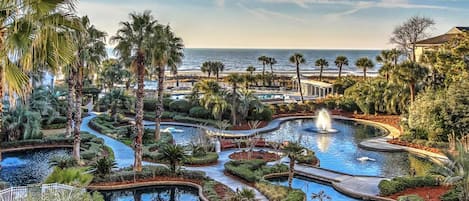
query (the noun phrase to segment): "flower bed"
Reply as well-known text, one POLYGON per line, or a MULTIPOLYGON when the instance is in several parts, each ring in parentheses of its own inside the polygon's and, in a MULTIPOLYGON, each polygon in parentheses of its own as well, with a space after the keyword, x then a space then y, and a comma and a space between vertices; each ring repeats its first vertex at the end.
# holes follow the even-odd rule
POLYGON ((191 156, 187 158, 184 162, 184 164, 190 165, 193 166, 200 166, 213 165, 217 163, 218 161, 218 154, 215 152, 209 152, 204 155, 198 156, 191 156))
POLYGON ((382 180, 379 184, 378 186, 380 190, 380 195, 384 196, 388 196, 396 193, 401 192, 407 189, 419 187, 423 187, 438 186, 440 185, 439 178, 432 176, 425 176, 421 177, 398 177, 394 178, 391 180, 382 180))
POLYGON ((425 187, 413 188, 407 189, 398 193, 388 196, 388 198, 397 199, 401 196, 406 195, 417 195, 420 197, 425 198, 426 201, 441 201, 440 197, 450 190, 452 188, 449 186, 437 186, 435 187, 425 187))
MULTIPOLYGON (((257 160, 261 160, 266 162, 270 162, 275 161, 279 159, 279 155, 278 154, 262 151, 253 151, 250 160, 252 160, 256 159, 257 160)), ((249 152, 247 151, 243 151, 241 152, 236 152, 229 155, 230 160, 231 159, 238 160, 249 160, 249 152)))

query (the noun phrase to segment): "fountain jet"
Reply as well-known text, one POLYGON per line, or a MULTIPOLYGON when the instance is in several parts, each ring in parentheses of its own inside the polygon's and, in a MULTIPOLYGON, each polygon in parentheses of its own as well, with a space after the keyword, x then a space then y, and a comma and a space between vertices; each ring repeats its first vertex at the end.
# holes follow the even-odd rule
POLYGON ((332 128, 332 120, 329 113, 326 109, 322 108, 324 109, 319 110, 319 111, 316 118, 316 128, 309 128, 305 130, 309 131, 323 134, 332 133, 336 133, 339 131, 337 130, 332 128))

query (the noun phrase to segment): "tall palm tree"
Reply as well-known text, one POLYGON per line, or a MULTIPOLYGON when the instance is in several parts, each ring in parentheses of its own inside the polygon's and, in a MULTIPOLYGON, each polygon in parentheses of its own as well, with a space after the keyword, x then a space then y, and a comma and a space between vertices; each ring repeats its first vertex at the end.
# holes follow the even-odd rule
POLYGON ((376 58, 377 62, 383 65, 379 71, 380 74, 384 75, 384 76, 388 82, 389 81, 391 74, 396 66, 397 66, 399 58, 401 54, 401 52, 400 51, 396 49, 391 49, 393 50, 385 50, 381 51, 380 56, 379 54, 376 58))
POLYGON ((134 72, 137 76, 136 109, 136 115, 135 122, 137 133, 134 140, 135 152, 135 159, 133 169, 140 172, 142 169, 142 139, 144 131, 143 122, 143 107, 144 89, 145 67, 145 63, 149 61, 147 56, 150 52, 151 48, 149 44, 157 22, 148 10, 142 13, 133 13, 129 14, 131 21, 121 22, 120 27, 115 36, 111 37, 111 42, 117 43, 115 50, 121 60, 132 60, 131 66, 134 72))
POLYGON ((337 56, 335 61, 335 65, 339 68, 339 72, 338 77, 340 80, 342 72, 343 65, 348 66, 349 64, 348 58, 345 56, 337 56))
POLYGON ((262 74, 263 80, 263 86, 265 86, 265 82, 264 78, 265 74, 265 66, 268 62, 268 57, 266 56, 260 56, 259 58, 258 56, 258 60, 263 66, 262 74))
POLYGON ((294 168, 296 161, 298 157, 302 152, 304 148, 303 146, 296 142, 289 142, 287 146, 284 147, 284 151, 290 160, 289 165, 289 170, 288 183, 289 189, 292 189, 292 182, 294 174, 294 168))
POLYGON ((361 57, 363 58, 359 58, 356 62, 355 65, 359 68, 363 70, 364 75, 364 79, 366 79, 366 75, 367 69, 369 69, 374 67, 374 63, 369 59, 366 57, 361 57))
POLYGON ((215 119, 220 120, 223 113, 228 107, 229 105, 225 98, 224 99, 225 92, 217 82, 218 81, 210 80, 202 80, 195 85, 194 89, 196 93, 200 93, 204 94, 202 98, 199 99, 199 101, 200 105, 204 106, 206 109, 211 111, 215 119))
MULTIPOLYGON (((74 131, 73 157, 80 163, 80 145, 81 139, 80 134, 80 130, 82 119, 82 110, 83 84, 84 72, 92 72, 94 68, 96 68, 107 55, 105 47, 105 42, 106 33, 98 30, 90 22, 88 17, 84 15, 80 20, 83 30, 77 30, 73 32, 73 37, 77 47, 77 57, 74 65, 72 68, 72 73, 75 89, 75 108, 74 131)), ((93 75, 85 75, 87 77, 93 75)))
POLYGON ((207 73, 209 78, 210 78, 212 72, 213 66, 212 68, 213 62, 209 61, 205 61, 202 65, 201 68, 201 72, 206 73, 207 73))
POLYGON ((238 87, 238 83, 242 83, 243 81, 243 76, 237 73, 233 73, 228 75, 227 80, 231 85, 232 89, 231 98, 231 110, 232 122, 230 122, 234 125, 236 125, 237 121, 237 117, 236 119, 238 108, 238 102, 237 104, 238 97, 238 93, 237 91, 238 87))
POLYGON ((173 174, 177 172, 177 166, 181 164, 186 158, 187 157, 185 153, 184 147, 180 145, 170 144, 165 145, 160 151, 162 155, 162 159, 168 161, 169 163, 170 170, 173 174))
POLYGON ((320 73, 319 80, 322 81, 322 75, 324 67, 328 67, 329 65, 328 61, 323 58, 319 58, 321 59, 316 60, 315 65, 316 67, 320 67, 320 73))
POLYGON ((259 99, 254 95, 253 91, 247 90, 240 90, 239 93, 239 102, 238 111, 241 117, 241 120, 246 120, 247 117, 250 110, 253 108, 257 110, 260 110, 262 107, 263 106, 259 99))
POLYGON ((212 72, 214 72, 216 76, 216 79, 218 82, 219 78, 219 74, 224 71, 225 67, 224 63, 223 63, 219 61, 214 61, 216 62, 212 62, 212 72))
POLYGON ((412 104, 414 102, 416 93, 415 91, 416 85, 420 82, 425 78, 426 78, 429 72, 428 68, 425 67, 420 65, 419 64, 414 62, 406 61, 398 66, 394 71, 393 74, 393 78, 396 82, 405 84, 409 87, 411 100, 412 104))
POLYGON ((165 68, 166 66, 169 67, 171 72, 177 72, 178 66, 182 63, 182 59, 184 55, 183 50, 184 46, 181 38, 175 36, 175 35, 169 26, 155 26, 155 34, 153 37, 152 42, 155 43, 151 46, 153 47, 151 54, 152 54, 152 63, 157 65, 158 71, 158 92, 156 108, 155 115, 155 132, 154 137, 157 142, 160 138, 160 130, 161 116, 164 110, 163 105, 164 78, 165 68))
POLYGON ((300 71, 300 67, 299 69, 300 64, 302 64, 306 63, 306 61, 303 56, 303 55, 299 53, 296 53, 290 57, 289 60, 292 64, 296 65, 296 71, 298 83, 298 87, 300 94, 302 103, 304 103, 303 93, 301 84, 300 71))
MULTIPOLYGON (((4 92, 8 91, 12 101, 15 96, 25 96, 27 91, 31 88, 28 86, 29 79, 26 73, 37 70, 42 67, 47 67, 47 71, 56 72, 59 66, 70 64, 73 60, 75 47, 71 41, 70 29, 80 29, 79 24, 74 21, 73 11, 75 1, 57 0, 29 1, 31 0, 4 0, 0 4, 0 99, 3 100, 4 92), (15 61, 10 60, 10 55, 15 55, 15 61), (21 71, 18 65, 21 64, 21 71), (59 13, 57 8, 61 8, 59 13)), ((2 129, 3 101, 0 101, 0 131, 2 129)))
POLYGON ((277 64, 277 60, 276 59, 272 57, 268 57, 267 60, 267 64, 269 64, 271 69, 271 73, 273 74, 273 65, 277 64))

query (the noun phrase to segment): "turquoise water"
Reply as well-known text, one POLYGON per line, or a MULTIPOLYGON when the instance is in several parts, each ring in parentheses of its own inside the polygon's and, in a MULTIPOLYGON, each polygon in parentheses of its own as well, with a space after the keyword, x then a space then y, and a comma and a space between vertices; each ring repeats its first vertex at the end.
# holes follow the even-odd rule
MULTIPOLYGON (((296 189, 301 189, 306 194, 307 200, 308 201, 319 200, 317 199, 312 199, 312 193, 317 194, 321 191, 324 191, 324 194, 330 197, 332 201, 358 201, 358 200, 347 196, 338 192, 332 187, 330 185, 318 183, 307 178, 299 176, 295 176, 292 182, 292 187, 296 189)), ((283 177, 281 178, 277 178, 268 180, 275 184, 284 186, 288 186, 288 179, 287 177, 283 177)))
POLYGON ((320 167, 350 174, 361 175, 391 177, 407 175, 409 170, 408 153, 390 153, 370 151, 358 147, 358 143, 369 138, 383 135, 384 131, 375 127, 358 123, 353 121, 335 120, 332 121, 332 128, 339 130, 339 133, 329 134, 321 134, 305 131, 306 129, 315 127, 315 122, 312 120, 295 120, 286 122, 282 124, 279 130, 270 132, 263 135, 267 140, 274 141, 300 141, 302 145, 315 151, 317 157, 320 159, 320 167), (374 159, 374 161, 361 161, 357 159, 361 157, 368 157, 374 159))
POLYGON ((182 186, 155 186, 151 187, 147 187, 131 189, 127 190, 109 191, 101 191, 104 197, 104 201, 199 201, 198 189, 190 187, 182 186))
POLYGON ((5 181, 9 183, 13 186, 22 186, 30 184, 40 183, 51 173, 53 168, 49 166, 49 161, 53 156, 60 155, 70 155, 71 151, 67 149, 44 149, 42 150, 34 150, 17 152, 7 153, 3 154, 3 160, 1 161, 0 178, 5 181))

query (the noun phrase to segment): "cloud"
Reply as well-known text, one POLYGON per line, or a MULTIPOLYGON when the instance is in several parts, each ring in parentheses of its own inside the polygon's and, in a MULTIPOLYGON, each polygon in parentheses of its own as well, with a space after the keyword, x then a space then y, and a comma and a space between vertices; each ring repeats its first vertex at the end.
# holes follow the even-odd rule
POLYGON ((215 4, 219 7, 224 7, 225 3, 225 0, 215 0, 215 4))
POLYGON ((258 17, 259 18, 267 20, 269 20, 272 18, 278 18, 296 22, 305 23, 305 20, 301 18, 294 17, 283 13, 273 11, 262 8, 249 8, 241 3, 236 4, 241 8, 245 10, 251 14, 258 17))

